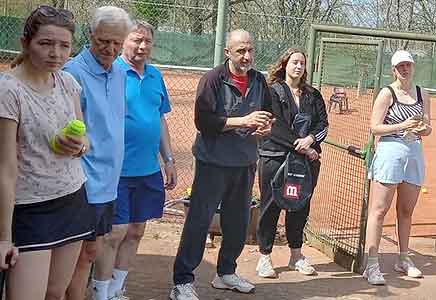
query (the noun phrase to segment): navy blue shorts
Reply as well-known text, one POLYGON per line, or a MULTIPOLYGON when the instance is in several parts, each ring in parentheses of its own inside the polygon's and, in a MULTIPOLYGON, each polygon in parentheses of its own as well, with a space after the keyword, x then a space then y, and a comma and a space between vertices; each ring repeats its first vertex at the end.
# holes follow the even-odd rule
POLYGON ((95 241, 97 237, 102 236, 112 231, 112 221, 115 214, 115 201, 110 201, 110 202, 95 204, 89 204, 93 207, 94 213, 94 224, 93 222, 94 229, 94 233, 92 237, 87 240, 95 241))
POLYGON ((83 185, 79 190, 75 192, 62 197, 47 201, 30 204, 16 205, 14 209, 12 229, 14 243, 18 247, 20 252, 47 250, 62 246, 66 244, 82 240, 86 240, 93 235, 94 229, 94 219, 95 213, 93 207, 88 204, 83 185))
POLYGON ((165 194, 163 178, 160 171, 149 176, 127 177, 121 177, 118 188, 118 197, 116 201, 116 212, 113 220, 113 224, 142 223, 150 219, 157 218, 161 218, 163 213, 163 207, 165 199, 165 194))

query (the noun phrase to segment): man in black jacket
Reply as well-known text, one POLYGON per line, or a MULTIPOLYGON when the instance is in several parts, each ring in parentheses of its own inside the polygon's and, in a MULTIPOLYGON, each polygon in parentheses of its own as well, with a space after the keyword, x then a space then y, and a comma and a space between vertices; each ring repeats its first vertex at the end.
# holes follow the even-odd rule
POLYGON ((234 290, 245 293, 254 292, 255 286, 235 274, 236 262, 244 246, 249 218, 251 195, 257 160, 257 136, 267 135, 271 129, 271 99, 264 76, 251 68, 253 61, 253 44, 249 33, 243 30, 237 30, 229 33, 226 44, 225 53, 227 59, 225 63, 206 73, 199 82, 195 104, 195 123, 198 133, 193 148, 193 153, 196 159, 195 174, 190 202, 190 208, 185 223, 174 267, 174 285, 169 298, 175 300, 199 300, 193 285, 194 279, 193 271, 201 263, 209 226, 219 204, 221 203, 221 226, 223 237, 217 265, 217 274, 212 283, 213 288, 234 290))

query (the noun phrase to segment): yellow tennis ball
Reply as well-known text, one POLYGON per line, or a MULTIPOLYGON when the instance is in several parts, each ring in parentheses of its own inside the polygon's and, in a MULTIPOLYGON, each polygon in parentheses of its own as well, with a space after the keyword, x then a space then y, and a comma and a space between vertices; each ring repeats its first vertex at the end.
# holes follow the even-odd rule
POLYGON ((421 187, 421 192, 424 194, 428 193, 428 189, 424 187, 422 189, 421 187))
MULTIPOLYGON (((78 137, 82 136, 86 134, 86 125, 82 122, 84 121, 78 120, 77 119, 70 122, 61 130, 61 134, 64 135, 78 136, 78 137)), ((51 148, 54 152, 58 154, 62 154, 63 153, 58 144, 56 140, 56 136, 54 136, 49 140, 49 144, 51 148)))

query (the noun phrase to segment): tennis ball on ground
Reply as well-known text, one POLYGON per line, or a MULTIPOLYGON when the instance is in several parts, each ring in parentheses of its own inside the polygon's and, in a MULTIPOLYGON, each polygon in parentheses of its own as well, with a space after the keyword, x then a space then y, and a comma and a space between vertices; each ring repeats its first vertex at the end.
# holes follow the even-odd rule
POLYGON ((428 193, 428 189, 426 187, 422 187, 421 190, 421 191, 423 194, 427 194, 428 193))

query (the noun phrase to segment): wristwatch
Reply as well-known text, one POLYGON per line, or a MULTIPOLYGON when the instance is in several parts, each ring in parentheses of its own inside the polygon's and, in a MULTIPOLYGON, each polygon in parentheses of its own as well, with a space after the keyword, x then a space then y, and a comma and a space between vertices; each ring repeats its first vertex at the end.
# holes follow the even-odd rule
POLYGON ((81 157, 87 152, 88 148, 85 143, 84 145, 83 143, 81 150, 75 155, 73 156, 79 158, 81 157))
POLYGON ((164 163, 167 164, 171 162, 171 163, 175 164, 176 161, 175 160, 172 156, 169 156, 165 161, 164 159, 164 163))

